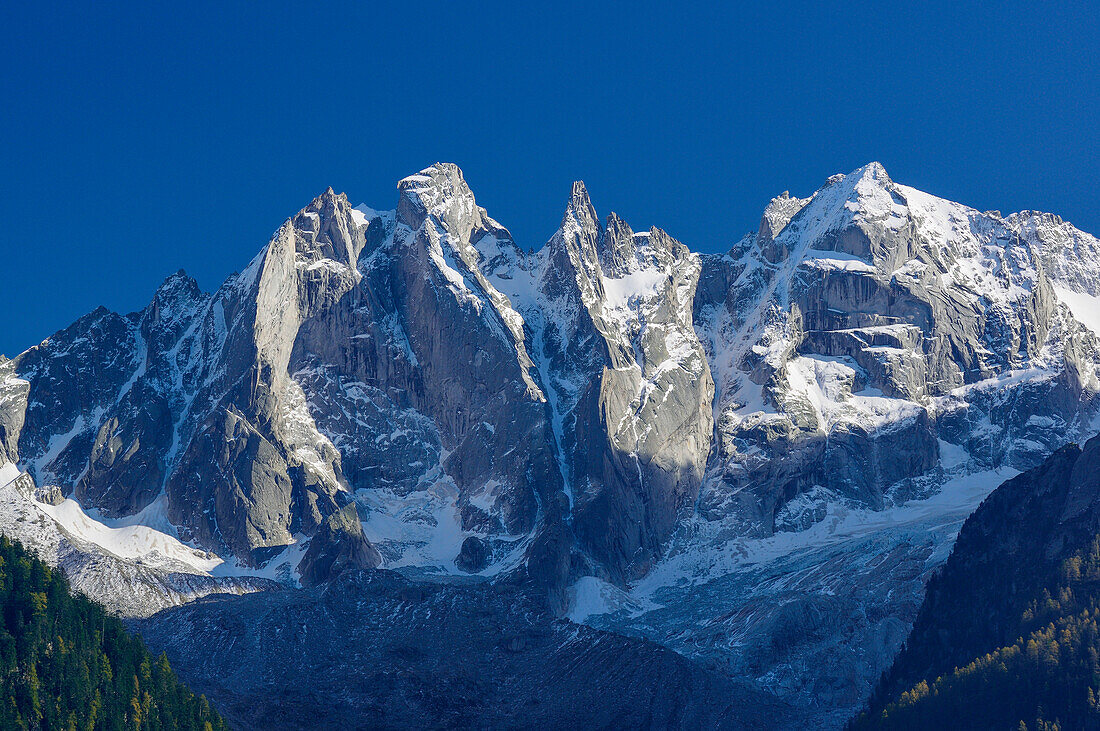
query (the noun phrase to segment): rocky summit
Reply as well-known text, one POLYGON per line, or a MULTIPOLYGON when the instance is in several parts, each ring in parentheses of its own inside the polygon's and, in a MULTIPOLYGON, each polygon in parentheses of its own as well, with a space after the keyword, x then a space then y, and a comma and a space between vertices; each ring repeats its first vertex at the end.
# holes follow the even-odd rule
MULTIPOLYGON (((537 701, 532 678, 551 672, 556 693, 578 693, 563 667, 610 672, 607 725, 648 723, 622 699, 649 704, 651 725, 840 725, 861 706, 905 639, 931 573, 944 563, 963 520, 997 484, 1100 430, 1100 241, 1051 214, 981 212, 896 183, 877 162, 832 178, 806 199, 784 193, 767 204, 758 226, 721 255, 696 253, 660 228, 637 231, 615 214, 599 217, 582 182, 572 184, 559 228, 540 249, 520 244, 480 206, 457 166, 441 162, 398 182, 395 208, 377 211, 328 189, 283 224, 244 270, 208 294, 182 271, 167 278, 144 310, 126 315, 98 309, 0 366, 0 528, 77 577, 73 585, 143 626, 154 649, 166 648, 183 676, 246 726, 276 719, 281 695, 251 706, 264 687, 321 689, 325 677, 358 678, 381 645, 406 675, 370 675, 374 688, 354 702, 377 726, 469 720, 475 703, 495 705, 483 718, 573 723, 575 716, 520 710, 537 701), (385 705, 445 653, 504 646, 516 635, 524 648, 507 666, 512 695, 470 691, 504 667, 447 666, 460 693, 399 707, 385 705), (238 641, 249 650, 233 660, 264 674, 234 687, 206 677, 231 658, 202 659, 205 645, 238 641), (680 690, 656 693, 620 661, 623 652, 651 664, 680 690), (292 648, 294 626, 327 622, 342 636, 292 648), (691 693, 736 693, 743 708, 716 716, 691 693), (459 632, 434 626, 430 608, 455 607, 459 632), (278 652, 311 653, 327 670, 277 662, 278 652), (438 633, 432 641, 383 639, 412 629, 438 633), (349 617, 362 616, 385 613, 360 627, 349 617)), ((314 706, 294 705, 305 728, 314 706)))

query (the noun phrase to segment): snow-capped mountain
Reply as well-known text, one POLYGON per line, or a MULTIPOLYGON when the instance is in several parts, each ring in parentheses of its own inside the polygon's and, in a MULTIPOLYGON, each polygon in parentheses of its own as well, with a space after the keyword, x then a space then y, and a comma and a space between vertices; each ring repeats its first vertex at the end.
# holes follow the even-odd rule
MULTIPOLYGON (((687 655, 716 660, 795 703, 837 666, 851 678, 827 703, 842 709, 857 703, 901 642, 925 577, 944 557, 963 518, 999 480, 1100 427, 1100 241, 1049 214, 980 212, 895 183, 873 162, 800 199, 785 193, 768 204, 758 227, 722 255, 699 255, 658 228, 637 232, 615 214, 599 218, 582 183, 573 184, 560 227, 540 250, 526 250, 479 205, 456 165, 438 164, 400 181, 394 210, 355 207, 330 188, 284 224, 245 270, 208 295, 182 272, 167 278, 145 310, 124 316, 99 309, 0 366, 0 462, 13 462, 40 486, 56 486, 89 521, 155 528, 179 544, 158 543, 141 556, 199 549, 238 573, 315 585, 348 567, 523 580, 549 595, 553 608, 581 621, 655 640, 687 655), (865 654, 845 665, 824 649, 840 633, 878 632, 865 654)), ((183 562, 196 577, 218 573, 206 565, 183 562)))
POLYGON ((776 528, 805 527, 828 501, 844 499, 876 508, 936 490, 943 457, 961 448, 972 467, 1029 467, 1087 426, 1097 388, 1097 334, 1089 329, 1092 299, 1100 289, 1094 273, 1100 264, 1097 240, 1049 217, 982 213, 897 184, 874 162, 846 176, 836 176, 809 199, 777 198, 768 206, 759 229, 710 266, 714 281, 696 304, 696 326, 703 335, 716 376, 715 447, 698 512, 707 517, 743 514, 747 527, 766 535, 776 528))

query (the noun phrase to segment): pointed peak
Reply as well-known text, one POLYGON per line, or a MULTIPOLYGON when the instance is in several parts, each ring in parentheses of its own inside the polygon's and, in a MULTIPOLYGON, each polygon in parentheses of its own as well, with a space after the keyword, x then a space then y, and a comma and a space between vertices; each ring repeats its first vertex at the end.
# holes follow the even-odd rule
POLYGON ((337 193, 332 186, 327 186, 325 190, 320 193, 313 198, 309 205, 302 209, 302 212, 312 210, 316 211, 321 209, 326 203, 333 204, 339 201, 347 202, 347 197, 345 193, 337 193))
POLYGON ((648 232, 636 232, 635 237, 645 237, 667 248, 674 245, 682 245, 680 241, 674 237, 665 230, 656 226, 651 226, 648 232))
POLYGON ((286 221, 275 235, 273 241, 282 241, 286 247, 291 247, 298 254, 333 259, 343 264, 352 264, 363 247, 363 235, 346 193, 337 193, 330 185, 307 205, 286 221))
POLYGON ((292 228, 304 231, 309 231, 315 234, 324 228, 335 218, 347 219, 350 214, 351 206, 345 193, 336 193, 330 185, 287 222, 292 228))
POLYGON ((476 223, 480 223, 480 210, 477 205, 473 193, 464 179, 461 169, 456 164, 439 162, 397 182, 400 195, 398 207, 398 220, 411 228, 417 228, 428 215, 449 219, 454 214, 464 218, 477 219, 476 223))
POLYGON ((586 188, 582 181, 575 181, 572 185, 570 197, 567 203, 562 222, 563 227, 567 226, 571 220, 583 228, 594 228, 599 229, 599 221, 595 210, 592 204, 586 188))
POLYGON ((876 162, 876 159, 869 163, 854 171, 853 175, 858 176, 860 180, 874 180, 880 182, 885 185, 893 185, 893 181, 887 172, 887 168, 882 167, 882 163, 876 162))
POLYGON ((613 211, 605 219, 603 242, 603 248, 621 248, 633 240, 635 233, 628 223, 613 211))
POLYGON ((605 272, 613 276, 618 276, 630 270, 635 253, 634 233, 630 226, 620 217, 612 211, 606 218, 604 234, 599 241, 598 251, 601 264, 605 272))
POLYGON ((790 196, 789 191, 784 191, 781 195, 772 199, 766 207, 761 219, 758 229, 757 237, 762 246, 769 244, 774 238, 780 234, 794 216, 811 200, 810 198, 802 199, 790 196))
POLYGON ((844 210, 849 212, 842 217, 861 210, 865 213, 876 215, 889 212, 893 205, 905 205, 905 194, 889 176, 880 162, 870 162, 845 175, 840 174, 830 177, 824 186, 811 196, 815 209, 830 210, 829 217, 842 214, 844 210))
POLYGON ((855 188, 861 183, 877 184, 881 186, 892 186, 893 182, 882 164, 876 161, 872 161, 846 174, 835 174, 828 178, 823 188, 828 188, 842 183, 851 188, 855 188))
POLYGON ((150 304, 151 312, 157 317, 164 317, 166 312, 175 312, 199 300, 204 296, 197 282, 182 269, 168 276, 157 289, 150 304))
POLYGON ((288 222, 294 228, 311 230, 317 232, 328 221, 339 214, 346 218, 350 209, 350 204, 345 193, 336 193, 332 187, 328 186, 324 191, 312 199, 310 203, 297 212, 288 222))
POLYGON ((197 283, 194 279, 187 274, 185 270, 181 268, 176 272, 167 276, 158 288, 157 293, 172 291, 177 291, 183 289, 198 292, 199 290, 197 283))
POLYGON ((437 162, 415 174, 405 177, 398 182, 398 190, 413 190, 436 184, 446 183, 466 185, 462 171, 457 164, 448 162, 437 162))
POLYGON ((869 176, 877 179, 882 178, 889 179, 887 172, 882 164, 877 161, 871 161, 855 171, 857 173, 861 173, 864 177, 869 176))
MULTIPOLYGON (((559 273, 566 268, 588 271, 597 266, 598 256, 596 249, 603 232, 599 219, 589 197, 586 187, 582 181, 574 181, 559 227, 543 249, 548 257, 556 259, 559 273)), ((553 272, 553 268, 546 270, 553 272)))
POLYGON ((876 161, 872 161, 858 168, 843 178, 849 181, 856 185, 861 182, 872 182, 884 185, 892 185, 893 182, 882 164, 876 161))
POLYGON ((606 219, 606 228, 609 233, 614 231, 616 235, 628 237, 632 237, 634 233, 632 229, 626 221, 619 216, 616 212, 611 211, 606 219))
POLYGON ((567 213, 572 212, 578 215, 583 215, 588 218, 595 220, 597 217, 588 192, 583 181, 575 181, 572 185, 570 197, 567 207, 567 213))

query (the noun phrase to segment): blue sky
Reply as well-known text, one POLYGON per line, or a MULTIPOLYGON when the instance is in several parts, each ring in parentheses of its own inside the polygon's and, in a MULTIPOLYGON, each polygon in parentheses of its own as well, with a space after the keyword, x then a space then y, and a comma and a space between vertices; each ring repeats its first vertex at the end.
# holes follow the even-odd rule
POLYGON ((393 207, 397 180, 439 159, 458 162, 482 204, 527 247, 536 247, 554 233, 573 179, 584 179, 601 215, 615 209, 637 228, 659 225, 698 251, 721 251, 757 222, 765 202, 785 189, 806 196, 830 176, 877 158, 896 180, 981 208, 1053 210, 1086 230, 1100 233, 1100 20, 1087 3, 897 3, 549 4, 420 2, 391 4, 125 3, 42 7, 4 2, 0 122, 1 278, 4 290, 0 351, 12 356, 100 304, 123 312, 142 308, 164 276, 183 267, 208 290, 245 265, 280 223, 329 185, 377 208, 393 207))

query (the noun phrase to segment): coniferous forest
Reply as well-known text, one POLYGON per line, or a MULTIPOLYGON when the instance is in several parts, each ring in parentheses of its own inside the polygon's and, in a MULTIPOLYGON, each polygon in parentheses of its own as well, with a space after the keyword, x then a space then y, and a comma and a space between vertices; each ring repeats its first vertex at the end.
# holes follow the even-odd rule
POLYGON ((165 731, 191 729, 211 731, 228 727, 203 696, 196 696, 176 678, 165 656, 153 658, 140 639, 129 634, 119 619, 106 613, 101 606, 72 592, 64 576, 6 537, 0 537, 0 602, 3 614, 0 636, 0 729, 34 729, 165 731))
POLYGON ((923 679, 884 705, 876 715, 863 717, 853 725, 855 729, 874 728, 920 729, 962 727, 988 727, 1050 731, 1057 729, 1100 728, 1100 543, 1100 537, 1086 550, 1065 561, 1056 584, 1042 589, 1019 616, 1017 639, 928 682, 923 679))
POLYGON ((929 581, 926 599, 905 646, 871 698, 867 710, 849 725, 854 729, 1002 728, 1047 731, 1058 729, 1100 729, 1100 469, 1100 439, 1092 439, 1081 449, 1075 445, 1064 447, 1039 466, 1008 481, 991 494, 965 524, 946 567, 929 581))

